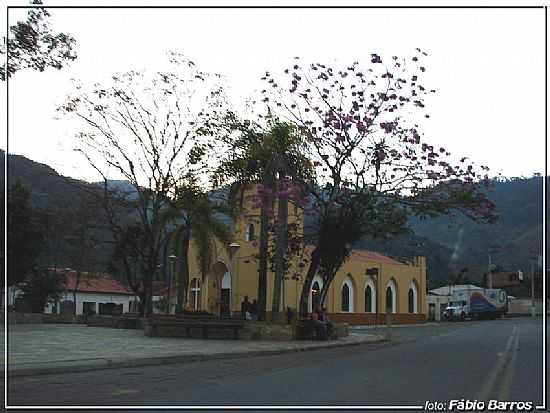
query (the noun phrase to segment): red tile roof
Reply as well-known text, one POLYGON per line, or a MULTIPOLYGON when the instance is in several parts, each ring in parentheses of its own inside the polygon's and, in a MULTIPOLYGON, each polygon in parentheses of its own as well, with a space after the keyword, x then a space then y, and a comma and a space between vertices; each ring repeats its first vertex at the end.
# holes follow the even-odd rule
POLYGON ((376 262, 384 264, 397 265, 404 265, 404 263, 394 259, 378 253, 362 249, 354 250, 353 249, 350 259, 358 261, 367 261, 376 262))
MULTIPOLYGON (((113 278, 110 274, 104 273, 97 273, 81 272, 80 278, 76 290, 82 292, 90 292, 127 295, 134 295, 132 290, 113 278)), ((66 278, 66 290, 71 291, 75 289, 77 278, 76 270, 57 269, 58 274, 59 273, 65 274, 66 278)))
MULTIPOLYGON (((354 261, 371 262, 375 262, 383 264, 396 265, 407 265, 402 262, 398 261, 394 259, 381 254, 363 249, 353 249, 349 260, 354 261)), ((315 247, 311 245, 307 245, 305 248, 305 254, 309 256, 315 247)))

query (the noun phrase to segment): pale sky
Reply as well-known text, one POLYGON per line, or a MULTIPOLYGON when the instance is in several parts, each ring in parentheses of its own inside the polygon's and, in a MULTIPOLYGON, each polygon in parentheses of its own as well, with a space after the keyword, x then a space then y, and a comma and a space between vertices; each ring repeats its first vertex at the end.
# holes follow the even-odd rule
MULTIPOLYGON (((544 173, 544 9, 209 9, 52 9, 51 13, 55 29, 73 35, 77 41, 78 60, 60 71, 50 69, 42 73, 27 70, 16 73, 10 80, 10 151, 49 165, 62 174, 86 180, 98 180, 83 158, 73 153, 75 124, 64 120, 54 120, 55 109, 71 89, 71 77, 85 82, 93 82, 112 73, 134 69, 154 70, 159 68, 167 50, 181 51, 203 70, 225 74, 233 101, 238 104, 253 95, 261 86, 258 80, 266 70, 274 72, 284 69, 295 55, 306 61, 351 63, 355 60, 369 62, 372 51, 388 58, 393 55, 410 57, 417 46, 430 54, 425 61, 425 85, 438 91, 428 102, 430 117, 421 126, 428 142, 445 147, 458 157, 469 156, 475 163, 489 165, 492 174, 501 173, 506 176, 530 176, 535 172, 544 173)), ((69 4, 118 4, 113 2, 74 1, 69 4)), ((14 24, 21 11, 10 10, 10 24, 14 24)), ((46 5, 67 4, 62 2, 45 1, 46 5)), ((1 102, 5 106, 5 87, 1 102)), ((10 1, 12 5, 26 2, 10 1)))

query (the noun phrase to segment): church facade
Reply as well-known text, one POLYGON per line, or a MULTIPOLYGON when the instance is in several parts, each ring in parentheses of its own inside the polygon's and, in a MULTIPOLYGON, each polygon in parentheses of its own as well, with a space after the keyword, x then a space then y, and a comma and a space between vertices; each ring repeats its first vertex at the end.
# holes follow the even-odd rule
MULTIPOLYGON (((349 258, 340 269, 330 286, 323 305, 333 321, 353 324, 370 325, 386 323, 386 309, 392 312, 392 323, 423 323, 426 319, 426 257, 417 257, 411 262, 404 263, 378 253, 365 250, 353 250, 349 258)), ((190 247, 190 273, 188 291, 188 306, 196 310, 201 310, 220 315, 239 315, 245 296, 251 302, 258 297, 258 262, 257 258, 259 245, 260 211, 253 201, 253 187, 245 192, 243 211, 235 222, 233 242, 228 247, 215 242, 213 265, 203 277, 196 262, 193 241, 190 247)), ((308 264, 301 268, 296 257, 290 260, 289 273, 283 281, 281 296, 281 312, 289 307, 296 312, 298 308, 304 279, 308 264)), ((309 309, 318 304, 320 292, 323 287, 323 279, 317 274, 313 280, 309 295, 309 309)), ((289 223, 300 231, 303 227, 303 214, 301 209, 289 203, 289 223)), ((272 306, 274 273, 268 270, 266 311, 269 318, 272 306)), ((308 246, 305 250, 305 257, 312 248, 308 246)))

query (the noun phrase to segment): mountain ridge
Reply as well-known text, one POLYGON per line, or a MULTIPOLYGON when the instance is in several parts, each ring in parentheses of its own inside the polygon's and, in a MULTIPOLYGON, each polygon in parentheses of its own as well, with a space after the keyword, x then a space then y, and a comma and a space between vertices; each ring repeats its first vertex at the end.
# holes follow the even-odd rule
MULTIPOLYGON (((428 264, 428 274, 432 287, 445 283, 455 274, 466 268, 466 275, 471 281, 481 282, 488 267, 489 254, 493 263, 507 270, 528 270, 530 264, 529 257, 533 251, 542 253, 542 193, 543 177, 536 176, 529 178, 512 178, 495 182, 494 188, 486 193, 495 204, 501 219, 493 225, 475 223, 464 217, 460 216, 454 218, 442 217, 423 219, 412 218, 408 223, 415 234, 407 234, 384 241, 374 240, 366 237, 357 244, 356 248, 364 248, 392 256, 410 259, 415 255, 426 255, 428 264)), ((76 203, 78 197, 82 196, 82 188, 98 188, 100 183, 82 181, 62 176, 47 164, 38 163, 19 155, 8 154, 8 186, 12 185, 19 179, 31 192, 32 205, 42 208, 54 207, 59 208, 76 203)), ((108 181, 115 188, 120 188, 130 192, 135 191, 125 180, 108 181)), ((3 167, 4 157, 0 161, 3 167)))

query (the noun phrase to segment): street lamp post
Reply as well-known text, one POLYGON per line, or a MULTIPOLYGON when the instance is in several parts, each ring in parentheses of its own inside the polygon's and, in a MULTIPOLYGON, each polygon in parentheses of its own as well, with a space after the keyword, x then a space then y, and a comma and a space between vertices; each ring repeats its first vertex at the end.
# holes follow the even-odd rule
POLYGON ((168 314, 171 314, 171 296, 172 282, 174 270, 174 264, 177 258, 176 256, 172 254, 172 255, 168 256, 169 261, 170 263, 170 267, 168 285, 168 294, 167 298, 168 304, 168 308, 167 310, 168 314))
POLYGON ((236 260, 236 256, 237 252, 240 248, 239 244, 233 241, 229 246, 230 257, 231 267, 231 290, 229 306, 229 314, 232 315, 232 309, 231 311, 232 303, 231 296, 233 295, 235 297, 235 301, 237 301, 237 294, 236 287, 237 283, 236 264, 235 266, 236 260))
POLYGON ((375 322, 375 329, 377 329, 379 313, 379 269, 377 268, 367 268, 365 273, 367 276, 371 276, 375 282, 376 294, 375 304, 376 310, 375 308, 376 313, 375 322))

